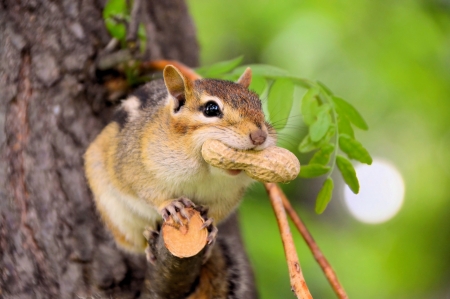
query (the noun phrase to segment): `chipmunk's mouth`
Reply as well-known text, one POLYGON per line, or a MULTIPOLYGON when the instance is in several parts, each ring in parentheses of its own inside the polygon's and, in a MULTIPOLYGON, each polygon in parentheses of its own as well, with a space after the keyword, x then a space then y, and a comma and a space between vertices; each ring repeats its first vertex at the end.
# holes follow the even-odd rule
POLYGON ((224 171, 227 171, 225 172, 232 176, 235 176, 241 173, 243 171, 239 169, 228 169, 224 171))

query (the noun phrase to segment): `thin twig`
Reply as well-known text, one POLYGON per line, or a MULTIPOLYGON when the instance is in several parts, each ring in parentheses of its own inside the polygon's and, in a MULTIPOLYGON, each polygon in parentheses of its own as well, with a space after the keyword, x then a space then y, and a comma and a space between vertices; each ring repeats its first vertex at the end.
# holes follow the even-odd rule
POLYGON ((282 198, 284 195, 280 188, 275 183, 263 183, 268 193, 274 212, 276 216, 284 248, 290 276, 291 287, 296 296, 301 299, 312 299, 311 295, 303 276, 298 257, 290 230, 285 210, 283 206, 282 198))
POLYGON ((118 46, 119 44, 119 40, 116 38, 112 38, 108 43, 104 49, 103 48, 102 54, 110 53, 114 51, 118 46))
POLYGON ((339 299, 349 299, 344 289, 340 283, 333 269, 323 254, 305 225, 300 218, 291 205, 289 201, 280 189, 280 196, 284 206, 284 208, 295 225, 310 249, 314 257, 322 269, 325 275, 335 292, 339 299))
POLYGON ((141 0, 134 0, 130 16, 130 20, 128 23, 127 33, 126 40, 130 49, 133 51, 137 48, 137 35, 138 29, 140 22, 140 18, 139 16, 141 4, 141 0))
POLYGON ((121 49, 121 50, 111 53, 103 55, 97 59, 97 69, 102 70, 106 70, 114 68, 121 63, 125 62, 130 61, 133 57, 129 50, 127 49, 121 49))

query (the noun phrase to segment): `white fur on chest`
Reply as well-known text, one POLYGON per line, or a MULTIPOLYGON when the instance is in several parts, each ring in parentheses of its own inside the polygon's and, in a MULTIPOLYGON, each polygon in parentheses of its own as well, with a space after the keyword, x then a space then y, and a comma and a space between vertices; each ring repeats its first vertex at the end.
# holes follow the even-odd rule
MULTIPOLYGON (((212 167, 207 171, 198 171, 191 175, 186 176, 177 180, 172 177, 172 183, 166 184, 154 182, 159 190, 151 195, 158 197, 164 196, 166 200, 175 199, 183 196, 191 200, 196 204, 206 206, 209 208, 208 216, 213 218, 217 221, 221 221, 233 211, 238 205, 242 195, 242 191, 254 181, 243 173, 235 176, 231 176, 227 174, 222 170, 212 167)), ((109 187, 102 194, 99 199, 99 203, 103 205, 105 209, 111 217, 112 222, 125 234, 127 239, 140 247, 143 241, 142 234, 146 226, 153 227, 157 221, 161 220, 161 217, 155 206, 146 200, 140 198, 136 198, 122 193, 110 184, 104 184, 109 187)))
POLYGON ((233 201, 235 197, 242 193, 242 189, 246 187, 254 181, 242 172, 238 175, 232 176, 228 174, 223 170, 210 166, 209 167, 209 173, 205 174, 199 174, 194 176, 188 181, 181 185, 188 196, 191 196, 194 201, 197 200, 199 204, 205 204, 216 203, 225 201, 233 201))
POLYGON ((215 217, 218 221, 222 220, 223 216, 229 214, 238 204, 241 198, 243 191, 254 181, 243 172, 234 176, 229 175, 223 170, 207 165, 201 167, 195 168, 179 173, 166 173, 171 177, 170 181, 162 180, 168 184, 163 187, 169 193, 171 198, 178 198, 182 196, 186 197, 196 204, 207 206, 212 217, 215 217))
POLYGON ((244 190, 254 181, 243 172, 234 176, 227 175, 224 170, 218 169, 211 166, 211 174, 208 179, 204 180, 203 183, 198 182, 197 188, 193 188, 193 194, 191 195, 194 201, 201 205, 207 206, 209 209, 209 217, 213 217, 217 222, 221 221, 233 212, 233 210, 237 208, 242 198, 244 190))

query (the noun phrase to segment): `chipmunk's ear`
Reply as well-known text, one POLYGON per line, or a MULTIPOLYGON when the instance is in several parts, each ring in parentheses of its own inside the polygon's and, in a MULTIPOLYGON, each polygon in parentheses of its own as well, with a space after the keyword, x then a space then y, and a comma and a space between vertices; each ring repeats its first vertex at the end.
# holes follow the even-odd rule
POLYGON ((237 82, 238 84, 242 85, 247 88, 250 86, 252 78, 252 72, 250 68, 251 67, 247 67, 243 74, 240 77, 237 82))
POLYGON ((174 111, 177 112, 184 104, 186 100, 187 95, 192 91, 193 84, 191 80, 182 74, 177 68, 172 65, 168 65, 164 68, 163 75, 165 84, 168 91, 176 101, 174 104, 174 111))

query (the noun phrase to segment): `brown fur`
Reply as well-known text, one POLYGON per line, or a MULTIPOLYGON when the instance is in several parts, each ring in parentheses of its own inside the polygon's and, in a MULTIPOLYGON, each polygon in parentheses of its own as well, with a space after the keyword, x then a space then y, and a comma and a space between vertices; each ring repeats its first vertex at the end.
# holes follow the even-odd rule
POLYGON ((227 298, 229 290, 228 282, 225 278, 227 277, 227 267, 226 262, 222 253, 218 248, 215 248, 210 258, 206 264, 202 267, 200 275, 199 284, 195 290, 187 299, 199 299, 222 298, 227 298))

